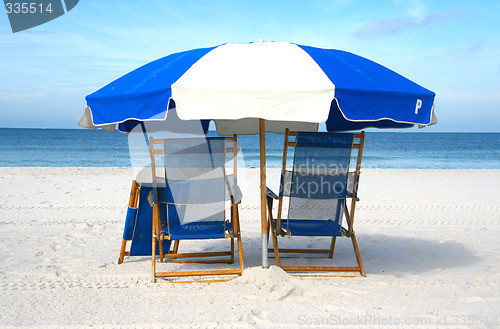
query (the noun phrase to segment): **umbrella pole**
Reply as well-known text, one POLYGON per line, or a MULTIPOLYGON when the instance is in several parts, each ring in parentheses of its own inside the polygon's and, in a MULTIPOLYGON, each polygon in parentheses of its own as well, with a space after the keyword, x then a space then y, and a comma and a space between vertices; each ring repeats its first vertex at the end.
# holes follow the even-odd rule
POLYGON ((266 164, 265 141, 265 119, 259 119, 260 158, 260 176, 261 198, 261 214, 262 236, 262 268, 269 268, 268 257, 268 238, 267 219, 266 196, 266 164))

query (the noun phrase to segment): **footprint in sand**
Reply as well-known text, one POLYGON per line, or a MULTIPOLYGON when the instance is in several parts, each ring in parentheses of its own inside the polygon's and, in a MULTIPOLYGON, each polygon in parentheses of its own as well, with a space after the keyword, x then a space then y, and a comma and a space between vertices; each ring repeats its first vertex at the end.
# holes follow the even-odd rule
POLYGON ((56 251, 61 248, 61 245, 57 244, 58 243, 53 242, 50 246, 52 250, 56 251))
POLYGON ((253 311, 243 313, 240 318, 240 321, 248 323, 254 325, 261 322, 267 318, 268 312, 269 311, 263 310, 251 310, 253 311))

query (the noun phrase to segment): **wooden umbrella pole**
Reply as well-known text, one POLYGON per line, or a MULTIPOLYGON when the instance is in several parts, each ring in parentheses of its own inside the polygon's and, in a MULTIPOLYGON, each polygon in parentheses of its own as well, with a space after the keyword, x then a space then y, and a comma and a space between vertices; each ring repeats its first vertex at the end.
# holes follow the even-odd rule
POLYGON ((260 148, 260 170, 261 204, 261 214, 262 236, 262 267, 265 268, 269 267, 268 258, 268 231, 267 224, 266 191, 266 165, 265 142, 265 119, 259 119, 259 126, 260 148))

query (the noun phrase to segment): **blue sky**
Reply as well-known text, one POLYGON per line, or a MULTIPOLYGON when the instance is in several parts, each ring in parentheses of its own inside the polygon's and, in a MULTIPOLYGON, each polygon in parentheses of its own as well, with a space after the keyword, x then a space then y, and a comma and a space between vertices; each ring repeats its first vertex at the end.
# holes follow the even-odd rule
POLYGON ((81 0, 75 8, 66 14, 41 26, 13 34, 5 11, 0 14, 0 127, 19 127, 78 128, 77 122, 85 107, 85 96, 131 70, 148 62, 178 51, 230 42, 246 42, 261 39, 268 41, 286 41, 313 46, 346 50, 369 58, 394 70, 423 86, 436 92, 436 113, 440 122, 426 131, 479 131, 500 132, 500 1, 432 1, 428 0, 358 1, 354 0, 260 1, 181 1, 153 0, 147 1, 81 0))

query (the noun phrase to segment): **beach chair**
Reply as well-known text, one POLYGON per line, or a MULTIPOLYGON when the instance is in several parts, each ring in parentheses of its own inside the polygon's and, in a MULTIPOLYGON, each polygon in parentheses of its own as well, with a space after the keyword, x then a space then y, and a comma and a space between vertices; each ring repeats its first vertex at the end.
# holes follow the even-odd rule
MULTIPOLYGON (((241 201, 241 193, 236 183, 237 175, 237 136, 231 137, 184 138, 158 139, 150 138, 150 148, 153 179, 152 197, 153 201, 153 228, 152 279, 154 283, 157 278, 227 275, 241 275, 244 269, 238 209, 238 205, 241 201), (234 239, 237 240, 239 256, 239 269, 230 269, 157 272, 157 262, 156 249, 160 248, 159 261, 177 262, 185 258, 201 258, 204 260, 184 261, 184 263, 198 263, 207 264, 234 263, 234 239), (205 239, 230 239, 230 251, 178 253, 179 240, 203 240, 205 239), (164 253, 163 244, 175 240, 173 248, 169 253, 164 253), (163 166, 166 178, 156 177, 156 166, 163 166), (232 173, 226 172, 226 163, 232 163, 232 173)), ((214 279, 209 281, 224 281, 221 279, 214 279)))
MULTIPOLYGON (((123 235, 118 264, 122 264, 125 256, 150 256, 152 251, 151 237, 152 221, 152 217, 153 209, 148 200, 148 195, 152 189, 152 185, 147 183, 142 184, 133 179, 124 228, 123 235)), ((168 253, 170 248, 170 242, 163 242, 163 251, 168 253)), ((159 256, 160 249, 156 251, 159 256)))
POLYGON ((357 272, 365 276, 353 226, 357 196, 357 192, 364 141, 364 132, 358 133, 328 133, 290 132, 286 129, 280 190, 278 195, 267 188, 268 215, 277 265, 286 271, 295 272, 323 271, 332 272, 357 272), (351 239, 358 267, 322 266, 283 266, 279 253, 308 254, 327 254, 329 258, 333 258, 336 238, 342 236, 351 239), (284 236, 332 237, 329 249, 279 249, 278 238, 284 236), (292 170, 287 170, 287 154, 290 147, 295 147, 292 170), (283 209, 285 200, 288 201, 288 218, 282 218, 283 209), (277 217, 273 217, 273 200, 278 200, 277 217), (349 169, 352 153, 356 158, 355 169, 349 169), (342 223, 345 216, 345 224, 342 223))

